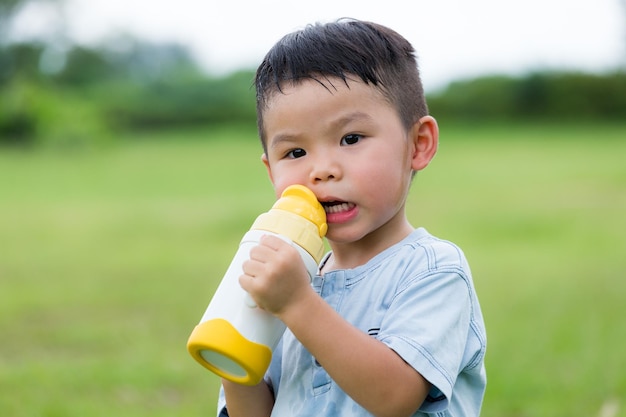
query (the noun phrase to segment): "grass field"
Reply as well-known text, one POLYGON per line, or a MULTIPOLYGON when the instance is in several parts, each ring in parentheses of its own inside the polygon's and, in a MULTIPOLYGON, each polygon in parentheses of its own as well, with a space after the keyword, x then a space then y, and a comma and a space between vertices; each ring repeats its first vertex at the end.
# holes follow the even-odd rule
MULTIPOLYGON (((257 215, 273 203, 273 194, 262 165, 254 131, 224 129, 166 133, 97 151, 69 152, 0 150, 0 417, 139 416, 212 416, 219 379, 194 362, 185 349, 187 337, 203 313, 242 236, 257 215)), ((626 126, 443 126, 439 153, 430 167, 418 175, 410 197, 409 214, 413 224, 460 244, 470 260, 488 329, 488 389, 482 413, 483 417, 626 416, 626 126)))

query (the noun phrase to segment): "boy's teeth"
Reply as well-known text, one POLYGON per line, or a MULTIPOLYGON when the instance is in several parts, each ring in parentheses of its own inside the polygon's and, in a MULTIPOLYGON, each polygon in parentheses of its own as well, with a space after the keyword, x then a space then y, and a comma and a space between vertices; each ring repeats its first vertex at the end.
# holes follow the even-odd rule
POLYGON ((329 205, 327 204, 324 205, 324 209, 326 213, 336 213, 348 210, 350 209, 350 204, 345 202, 343 203, 337 203, 329 205))

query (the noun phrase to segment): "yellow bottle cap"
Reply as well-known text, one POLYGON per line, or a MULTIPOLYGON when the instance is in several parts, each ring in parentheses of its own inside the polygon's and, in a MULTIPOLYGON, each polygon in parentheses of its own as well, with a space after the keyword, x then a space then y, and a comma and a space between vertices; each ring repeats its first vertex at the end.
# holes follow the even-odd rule
POLYGON ((305 218, 317 226, 319 230, 319 236, 324 237, 327 231, 327 227, 325 211, 313 192, 308 188, 302 185, 296 184, 288 187, 284 190, 281 196, 272 207, 274 209, 279 209, 291 212, 305 218))
POLYGON ((260 215, 252 225, 251 229, 270 231, 287 237, 304 249, 319 263, 324 252, 323 238, 327 231, 326 215, 324 210, 312 191, 303 185, 293 185, 286 188, 282 194, 280 199, 273 205, 271 210, 260 215))

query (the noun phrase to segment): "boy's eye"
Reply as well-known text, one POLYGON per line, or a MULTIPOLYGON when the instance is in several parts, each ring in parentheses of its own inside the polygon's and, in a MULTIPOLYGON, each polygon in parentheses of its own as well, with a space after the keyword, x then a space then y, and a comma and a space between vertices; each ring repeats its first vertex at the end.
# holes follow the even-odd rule
POLYGON ((300 158, 306 155, 306 151, 304 149, 298 148, 299 149, 290 150, 292 151, 288 152, 286 156, 293 159, 300 158))
POLYGON ((342 138, 341 143, 343 145, 352 145, 357 143, 361 140, 362 136, 357 134, 348 134, 342 138))

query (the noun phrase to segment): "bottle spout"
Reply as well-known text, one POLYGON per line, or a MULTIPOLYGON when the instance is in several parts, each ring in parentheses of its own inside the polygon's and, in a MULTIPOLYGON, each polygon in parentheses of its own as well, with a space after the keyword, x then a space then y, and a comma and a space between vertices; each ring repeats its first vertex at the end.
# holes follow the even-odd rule
POLYGON ((295 184, 286 188, 281 195, 281 196, 272 207, 274 209, 279 209, 291 212, 309 220, 316 225, 320 237, 325 237, 328 227, 326 221, 326 215, 324 209, 317 199, 314 193, 308 188, 302 185, 295 184))

